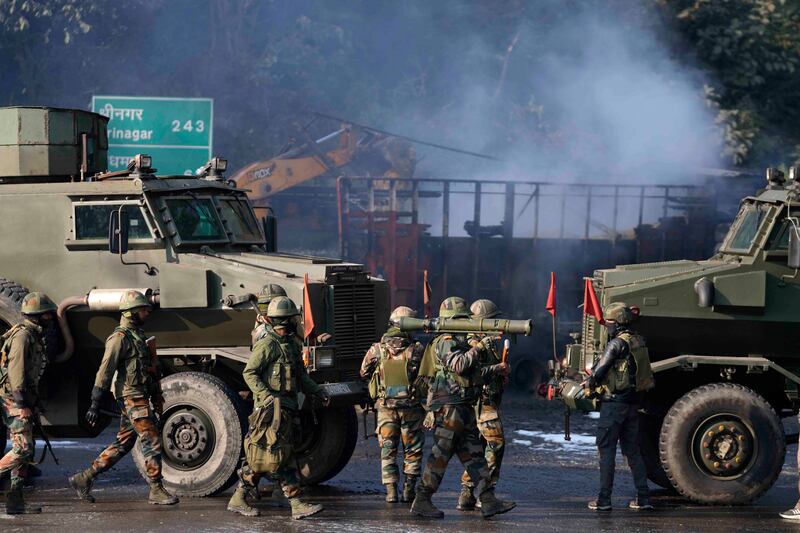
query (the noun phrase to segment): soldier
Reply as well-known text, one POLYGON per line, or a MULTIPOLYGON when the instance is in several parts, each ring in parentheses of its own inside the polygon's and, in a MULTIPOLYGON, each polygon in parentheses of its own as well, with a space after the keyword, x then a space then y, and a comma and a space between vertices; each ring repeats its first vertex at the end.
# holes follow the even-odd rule
POLYGON ((34 455, 33 417, 38 416, 38 384, 47 362, 44 349, 43 329, 54 317, 56 306, 48 296, 42 293, 34 292, 26 295, 21 304, 23 321, 14 326, 2 336, 3 343, 0 352, 0 379, 3 421, 10 435, 12 448, 0 461, 0 475, 10 471, 11 485, 6 497, 6 513, 10 515, 17 514, 34 514, 42 512, 40 507, 26 505, 23 498, 23 485, 28 466, 34 455))
POLYGON ((109 469, 133 449, 138 436, 145 460, 146 470, 150 488, 148 502, 157 505, 172 505, 178 503, 178 498, 167 492, 162 485, 161 441, 157 417, 161 416, 164 402, 158 378, 157 361, 151 355, 142 326, 153 308, 143 294, 134 290, 128 290, 121 296, 119 309, 122 313, 120 324, 107 339, 103 358, 97 373, 91 396, 91 405, 86 414, 86 420, 94 426, 99 418, 100 403, 105 392, 110 389, 112 379, 115 374, 114 395, 121 411, 119 431, 114 442, 101 452, 89 468, 69 478, 70 484, 82 500, 92 503, 96 500, 90 493, 95 477, 109 469))
POLYGON ((641 393, 653 387, 654 383, 647 350, 643 338, 630 328, 636 316, 630 307, 620 302, 613 302, 604 311, 605 323, 610 339, 607 344, 603 355, 595 364, 590 377, 585 383, 591 392, 601 387, 601 407, 596 440, 599 453, 601 485, 598 498, 588 503, 589 508, 596 511, 608 511, 612 510, 611 499, 615 470, 616 450, 618 441, 633 475, 638 497, 629 503, 630 508, 636 510, 653 510, 649 496, 646 470, 639 448, 639 411, 641 400, 641 393))
MULTIPOLYGON (((492 488, 496 487, 504 454, 505 443, 503 427, 499 409, 509 366, 503 362, 496 343, 492 341, 487 345, 487 349, 481 351, 481 364, 482 385, 478 402, 475 409, 478 429, 485 444, 484 453, 489 471, 492 488)), ((456 509, 464 511, 474 510, 477 502, 473 494, 474 484, 470 478, 469 473, 465 470, 461 478, 462 486, 456 509)), ((472 318, 485 319, 501 316, 501 312, 493 302, 487 299, 478 299, 469 307, 472 318)), ((478 346, 487 334, 467 334, 467 340, 472 347, 478 346)))
POLYGON ((266 336, 269 327, 266 315, 269 304, 272 299, 278 296, 287 296, 285 289, 279 285, 270 283, 263 286, 257 297, 257 302, 256 306, 258 311, 255 324, 251 336, 251 348, 260 340, 266 336))
MULTIPOLYGON (((420 373, 430 379, 426 407, 433 415, 434 444, 427 461, 417 493, 411 508, 412 513, 423 517, 442 518, 444 514, 432 504, 431 498, 438 488, 444 475, 448 462, 454 453, 458 455, 473 483, 482 482, 479 489, 482 516, 486 518, 509 511, 515 507, 515 503, 498 500, 494 494, 476 423, 474 406, 478 398, 481 372, 480 365, 481 352, 487 350, 493 341, 490 337, 483 338, 475 347, 470 347, 464 335, 441 334, 432 340, 424 355, 420 373)), ((469 312, 463 298, 449 297, 440 305, 440 318, 469 318, 469 312)))
MULTIPOLYGON (((279 296, 270 301, 267 313, 269 327, 265 337, 256 343, 243 373, 244 379, 253 393, 255 409, 277 409, 279 413, 271 418, 280 422, 275 433, 277 441, 272 444, 288 451, 287 457, 273 475, 281 484, 284 494, 289 501, 293 519, 301 519, 323 511, 323 506, 305 503, 300 498, 300 488, 293 450, 294 438, 301 431, 297 415, 300 408, 298 393, 318 396, 326 407, 330 401, 328 394, 308 376, 301 355, 300 347, 292 339, 295 329, 292 321, 299 313, 293 301, 287 297, 279 296)), ((247 516, 259 516, 259 511, 248 504, 246 495, 253 487, 254 472, 246 462, 239 472, 240 482, 228 505, 228 510, 247 516)), ((251 427, 250 432, 262 431, 266 428, 251 427)))
MULTIPOLYGON (((424 350, 424 347, 392 324, 382 337, 380 342, 372 345, 363 359, 360 372, 361 378, 370 380, 370 390, 377 402, 377 425, 376 432, 381 453, 381 477, 386 489, 386 502, 395 504, 398 500, 397 487, 399 473, 396 458, 400 439, 402 438, 404 454, 403 458, 405 479, 401 502, 413 501, 416 482, 420 474, 424 443, 423 422, 425 415, 414 386, 424 350)), ((402 317, 416 317, 416 312, 408 307, 400 306, 391 313, 389 321, 393 324, 402 317)))

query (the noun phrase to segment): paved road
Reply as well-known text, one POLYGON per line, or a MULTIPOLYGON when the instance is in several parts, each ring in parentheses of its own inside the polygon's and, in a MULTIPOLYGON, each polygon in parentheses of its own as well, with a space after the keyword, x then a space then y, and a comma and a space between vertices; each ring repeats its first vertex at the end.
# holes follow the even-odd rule
POLYGON ((481 531, 485 532, 542 531, 718 531, 726 527, 739 532, 800 531, 800 525, 778 519, 777 512, 793 505, 797 496, 796 446, 789 447, 785 469, 775 486, 754 505, 742 507, 707 507, 691 504, 665 491, 657 492, 654 501, 659 510, 644 515, 624 508, 633 490, 629 474, 622 467, 622 458, 614 502, 616 509, 608 515, 597 515, 586 509, 586 502, 596 494, 597 472, 591 434, 594 421, 586 417, 573 417, 573 443, 564 443, 560 436, 560 409, 525 397, 511 398, 506 409, 507 435, 511 438, 498 493, 519 503, 513 512, 485 521, 476 513, 461 513, 453 509, 457 498, 459 468, 453 463, 434 502, 447 513, 443 521, 427 521, 410 516, 407 506, 385 504, 378 475, 379 455, 375 439, 361 440, 349 465, 336 479, 309 492, 308 499, 325 504, 325 513, 298 523, 290 520, 288 509, 276 507, 266 500, 259 504, 263 516, 249 519, 224 510, 230 493, 206 499, 185 499, 177 507, 161 508, 146 504, 147 489, 130 459, 126 459, 95 484, 96 505, 80 503, 66 486, 66 477, 84 466, 113 437, 109 431, 94 440, 56 441, 61 466, 46 462, 43 475, 29 499, 44 506, 43 515, 7 517, 0 514, 0 531, 106 531, 308 531, 331 532, 374 531, 481 531))

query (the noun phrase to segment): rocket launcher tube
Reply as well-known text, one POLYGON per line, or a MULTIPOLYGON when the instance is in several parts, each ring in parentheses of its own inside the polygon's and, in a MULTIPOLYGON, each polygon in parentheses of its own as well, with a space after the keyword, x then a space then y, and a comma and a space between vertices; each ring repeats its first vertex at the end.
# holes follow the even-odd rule
POLYGON ((408 317, 402 317, 395 323, 402 332, 420 331, 440 333, 492 333, 530 336, 532 332, 532 320, 516 320, 492 318, 481 319, 447 318, 420 319, 408 317))

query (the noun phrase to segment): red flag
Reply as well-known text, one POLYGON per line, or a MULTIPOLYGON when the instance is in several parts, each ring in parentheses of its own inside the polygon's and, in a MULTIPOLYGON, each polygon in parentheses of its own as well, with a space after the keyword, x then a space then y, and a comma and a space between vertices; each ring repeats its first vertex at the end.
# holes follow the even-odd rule
POLYGON ((556 282, 555 273, 551 271, 550 286, 546 305, 546 309, 554 318, 556 315, 556 282))
POLYGON ((428 276, 428 271, 424 269, 423 276, 423 300, 425 311, 425 318, 429 317, 431 313, 430 303, 432 299, 432 291, 429 283, 428 276))
POLYGON ((304 299, 303 303, 304 315, 304 335, 307 339, 312 334, 315 326, 310 299, 308 281, 308 274, 306 273, 304 277, 304 299))
POLYGON ((591 279, 585 279, 584 304, 583 311, 585 315, 591 315, 595 317, 600 324, 604 324, 603 313, 594 290, 591 279))

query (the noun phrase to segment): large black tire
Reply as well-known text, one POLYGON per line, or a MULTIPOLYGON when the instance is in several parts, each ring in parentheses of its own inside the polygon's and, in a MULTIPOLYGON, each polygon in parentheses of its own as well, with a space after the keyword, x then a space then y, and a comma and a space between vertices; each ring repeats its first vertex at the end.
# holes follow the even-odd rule
POLYGON ((314 413, 304 411, 301 415, 303 428, 311 429, 303 434, 302 442, 296 451, 299 468, 301 483, 305 485, 312 485, 324 482, 333 478, 345 467, 352 455, 358 438, 358 420, 353 406, 346 406, 318 410, 314 413), (317 425, 313 424, 316 416, 317 425))
POLYGON ((779 418, 766 400, 749 388, 734 383, 716 383, 699 387, 687 393, 674 404, 665 417, 659 443, 661 462, 671 483, 681 495, 697 502, 707 504, 745 504, 760 496, 771 487, 779 475, 785 458, 785 443, 783 430, 779 418))
POLYGON ((662 487, 672 489, 672 485, 663 468, 660 459, 659 442, 660 432, 662 425, 662 418, 647 414, 640 414, 639 418, 640 424, 640 430, 639 434, 640 442, 640 451, 647 470, 648 479, 653 482, 662 487))
MULTIPOLYGON (((208 374, 197 372, 180 372, 163 379, 161 383, 165 401, 161 435, 162 439, 163 483, 168 490, 180 496, 201 497, 216 494, 230 487, 236 480, 236 471, 241 457, 243 438, 246 431, 246 418, 239 398, 221 379, 208 374)), ((138 444, 133 451, 133 457, 140 472, 146 480, 144 459, 141 448, 138 444)))

